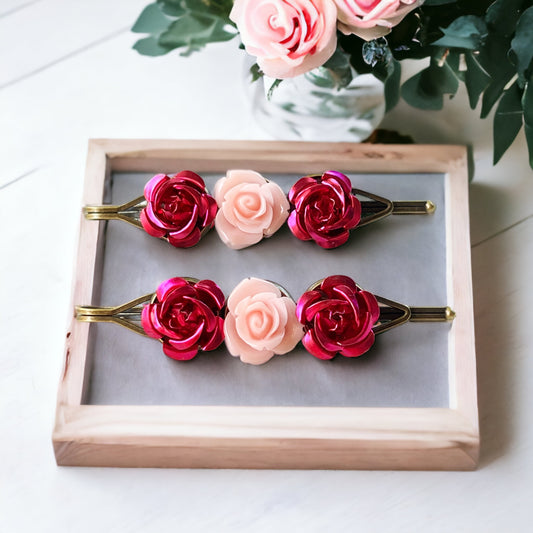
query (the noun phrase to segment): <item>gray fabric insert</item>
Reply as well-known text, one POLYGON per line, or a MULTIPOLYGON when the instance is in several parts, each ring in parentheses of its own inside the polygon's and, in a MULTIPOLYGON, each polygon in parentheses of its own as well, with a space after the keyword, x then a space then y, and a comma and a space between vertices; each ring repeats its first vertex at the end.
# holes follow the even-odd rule
MULTIPOLYGON (((448 340, 450 325, 445 323, 410 323, 379 336, 371 351, 357 359, 337 358, 331 361, 321 361, 310 355, 300 346, 290 354, 275 357, 263 366, 246 365, 228 354, 223 347, 186 362, 173 361, 163 354, 160 343, 111 324, 92 324, 89 343, 90 381, 85 395, 87 404, 125 405, 260 405, 279 406, 448 407, 448 340)), ((193 249, 176 249, 119 220, 107 223, 100 294, 94 305, 117 305, 154 290, 161 281, 174 276, 189 276, 212 279, 220 285, 226 295, 245 277, 252 276, 268 279, 283 285, 296 300, 315 280, 334 274, 344 274, 353 277, 363 288, 380 295, 409 305, 446 306, 446 252, 444 176, 440 174, 350 175, 354 186, 396 200, 432 200, 438 208, 431 216, 391 216, 370 226, 354 230, 347 244, 335 250, 324 250, 312 243, 299 241, 284 227, 271 238, 245 250, 233 251, 223 245, 213 229, 193 249)), ((151 176, 144 173, 114 173, 109 188, 108 203, 122 203, 141 195, 145 183, 151 176)), ((266 175, 287 191, 299 175, 266 175)), ((204 176, 209 190, 221 174, 204 176)))

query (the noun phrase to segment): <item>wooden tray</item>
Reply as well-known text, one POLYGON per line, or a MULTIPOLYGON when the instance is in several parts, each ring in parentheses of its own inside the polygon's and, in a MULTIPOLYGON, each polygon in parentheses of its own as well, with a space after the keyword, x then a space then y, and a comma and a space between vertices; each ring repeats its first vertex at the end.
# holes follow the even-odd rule
MULTIPOLYGON (((474 469, 477 463, 479 443, 470 254, 466 149, 456 146, 412 146, 310 143, 126 140, 91 140, 89 146, 84 204, 102 204, 112 172, 174 172, 178 169, 190 168, 200 173, 224 171, 229 168, 249 168, 266 173, 291 172, 305 174, 312 168, 332 168, 349 173, 445 173, 446 214, 445 218, 447 303, 458 313, 449 333, 448 385, 449 399, 447 407, 341 407, 217 405, 84 405, 90 372, 89 349, 89 325, 73 319, 67 337, 64 368, 60 382, 53 440, 57 463, 61 465, 162 467, 365 469, 474 469)), ((89 304, 97 287, 104 224, 82 219, 72 304, 89 304)))

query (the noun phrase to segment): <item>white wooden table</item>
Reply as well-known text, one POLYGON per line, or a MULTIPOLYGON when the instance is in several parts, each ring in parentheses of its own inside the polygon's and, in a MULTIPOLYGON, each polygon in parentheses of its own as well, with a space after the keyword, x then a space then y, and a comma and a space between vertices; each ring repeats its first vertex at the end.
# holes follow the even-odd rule
POLYGON ((468 111, 464 93, 447 103, 443 112, 418 112, 402 104, 387 117, 383 125, 412 135, 418 142, 472 144, 477 172, 471 187, 471 225, 482 453, 480 469, 474 473, 398 472, 142 470, 59 468, 55 465, 50 439, 69 307, 69 296, 87 142, 88 137, 254 139, 269 138, 253 123, 241 82, 242 56, 232 41, 186 59, 174 54, 157 59, 141 57, 130 49, 135 39, 128 29, 147 1, 0 0, 0 303, 0 532, 38 531, 194 531, 385 531, 470 532, 530 531, 533 488, 533 391, 533 353, 530 346, 533 251, 533 174, 527 165, 526 146, 522 134, 496 168, 491 165, 492 123, 468 111))

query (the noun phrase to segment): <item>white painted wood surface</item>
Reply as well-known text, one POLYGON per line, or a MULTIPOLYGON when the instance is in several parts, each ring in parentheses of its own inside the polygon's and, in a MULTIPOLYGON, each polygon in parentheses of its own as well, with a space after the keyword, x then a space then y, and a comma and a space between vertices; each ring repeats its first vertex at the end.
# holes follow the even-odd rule
POLYGON ((531 530, 530 501, 533 494, 533 403, 529 305, 533 289, 529 280, 533 267, 533 175, 526 162, 525 144, 521 136, 496 168, 491 164, 492 124, 468 111, 463 93, 438 113, 419 112, 402 105, 387 117, 383 124, 413 135, 420 142, 472 143, 477 173, 471 188, 471 226, 482 448, 480 470, 471 473, 395 472, 153 470, 58 468, 54 463, 51 434, 67 317, 87 137, 174 138, 268 138, 252 121, 240 79, 242 57, 231 42, 186 59, 174 54, 158 59, 142 58, 129 48, 136 38, 125 30, 145 3, 140 1, 80 2, 0 0, 0 162, 0 293, 2 305, 0 328, 0 532, 66 531, 257 531, 362 531, 493 532, 531 530))

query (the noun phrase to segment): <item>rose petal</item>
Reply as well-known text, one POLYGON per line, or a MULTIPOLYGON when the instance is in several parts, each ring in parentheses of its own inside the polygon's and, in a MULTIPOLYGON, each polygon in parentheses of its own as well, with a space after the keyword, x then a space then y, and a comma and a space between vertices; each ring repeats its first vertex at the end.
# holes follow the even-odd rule
POLYGON ((166 236, 167 230, 156 225, 158 221, 151 218, 151 213, 153 213, 153 209, 149 203, 147 207, 142 210, 140 214, 140 221, 142 225, 144 230, 150 235, 159 238, 166 236))
POLYGON ((153 304, 148 304, 143 307, 141 314, 141 324, 145 332, 148 336, 159 340, 162 336, 153 326, 150 317, 152 312, 152 308, 153 304))
POLYGON ((322 181, 327 181, 332 180, 336 182, 341 186, 343 190, 347 195, 351 194, 352 188, 352 184, 350 178, 344 174, 337 171, 330 170, 325 172, 322 176, 322 181))
POLYGON ((194 287, 198 293, 202 301, 204 301, 214 312, 218 312, 224 307, 225 301, 225 297, 219 286, 213 280, 201 280, 195 284, 194 287))
POLYGON ((260 174, 251 170, 240 170, 228 170, 226 173, 226 177, 221 178, 216 182, 214 190, 214 196, 219 207, 221 207, 226 195, 229 190, 237 185, 240 185, 244 183, 255 183, 262 185, 266 183, 266 179, 260 174))
POLYGON ((313 331, 311 330, 304 335, 302 339, 302 343, 308 352, 312 355, 320 359, 327 360, 331 359, 337 354, 334 352, 329 352, 319 345, 313 335, 313 331))
POLYGON ((261 231, 255 234, 249 233, 245 233, 229 223, 226 219, 221 209, 219 210, 216 216, 215 223, 215 228, 219 237, 225 245, 234 250, 242 249, 257 243, 263 239, 263 232, 261 231))
POLYGON ((199 340, 202 335, 204 328, 204 323, 200 323, 196 328, 190 335, 185 338, 177 338, 174 336, 164 340, 168 342, 171 346, 177 350, 183 351, 187 351, 193 346, 197 346, 199 340))
POLYGON ((170 358, 177 360, 181 360, 181 361, 193 359, 198 353, 198 348, 196 347, 184 351, 178 350, 169 344, 167 343, 163 343, 163 352, 170 358))
POLYGON ((288 317, 285 327, 285 333, 282 342, 273 350, 277 354, 284 354, 292 351, 304 335, 303 327, 299 322, 296 316, 296 303, 291 299, 283 296, 282 300, 287 309, 288 317))
POLYGON ((318 182, 316 178, 308 176, 301 178, 290 188, 288 195, 288 199, 293 205, 296 201, 296 197, 303 191, 311 187, 315 186, 318 182))
POLYGON ((195 227, 188 236, 184 238, 176 237, 176 233, 181 233, 179 232, 170 232, 168 235, 168 242, 173 246, 179 248, 187 248, 191 247, 195 245, 200 241, 201 235, 199 228, 195 227))
POLYGON ((261 188, 269 191, 272 196, 272 207, 273 209, 271 225, 264 231, 264 235, 268 237, 272 235, 281 228, 281 227, 287 219, 289 215, 289 209, 290 205, 285 194, 279 185, 272 182, 269 182, 261 188))
POLYGON ((365 339, 354 345, 350 346, 345 346, 340 350, 340 354, 346 357, 357 357, 367 352, 371 348, 374 343, 375 339, 375 335, 373 331, 370 331, 365 339))
POLYGON ((277 287, 272 283, 268 281, 253 277, 242 280, 233 290, 227 300, 227 307, 229 312, 234 314, 239 303, 246 298, 258 293, 270 293, 278 297, 281 297, 281 293, 278 287, 277 287))
POLYGON ((228 314, 224 322, 224 331, 226 348, 227 348, 230 354, 236 357, 240 357, 241 361, 251 364, 257 365, 265 363, 274 356, 274 352, 267 350, 256 350, 243 341, 238 334, 236 329, 235 318, 232 314, 228 314))
POLYGON ((174 290, 189 286, 189 282, 183 278, 179 277, 174 277, 163 282, 159 285, 156 291, 157 300, 162 303, 168 296, 174 290))
POLYGON ((290 230, 294 236, 301 240, 306 241, 312 240, 308 232, 304 229, 300 223, 297 211, 292 211, 289 216, 287 222, 290 230))
POLYGON ((146 184, 144 188, 144 197, 148 202, 152 201, 155 196, 155 190, 163 183, 170 179, 167 175, 163 174, 157 174, 150 179, 146 184))
POLYGON ((208 335, 207 330, 205 333, 206 339, 202 338, 199 343, 200 347, 203 351, 210 351, 215 349, 220 346, 224 339, 224 319, 220 317, 216 317, 216 326, 213 330, 213 332, 208 335))
POLYGON ((183 183, 193 187, 196 190, 202 193, 205 193, 206 186, 204 181, 201 176, 200 176, 194 172, 187 170, 183 170, 176 174, 174 177, 179 183, 183 183))
POLYGON ((296 315, 300 323, 305 324, 310 321, 306 319, 307 313, 307 309, 313 304, 318 301, 322 300, 323 296, 322 292, 317 290, 313 290, 304 292, 299 299, 296 306, 296 315))

